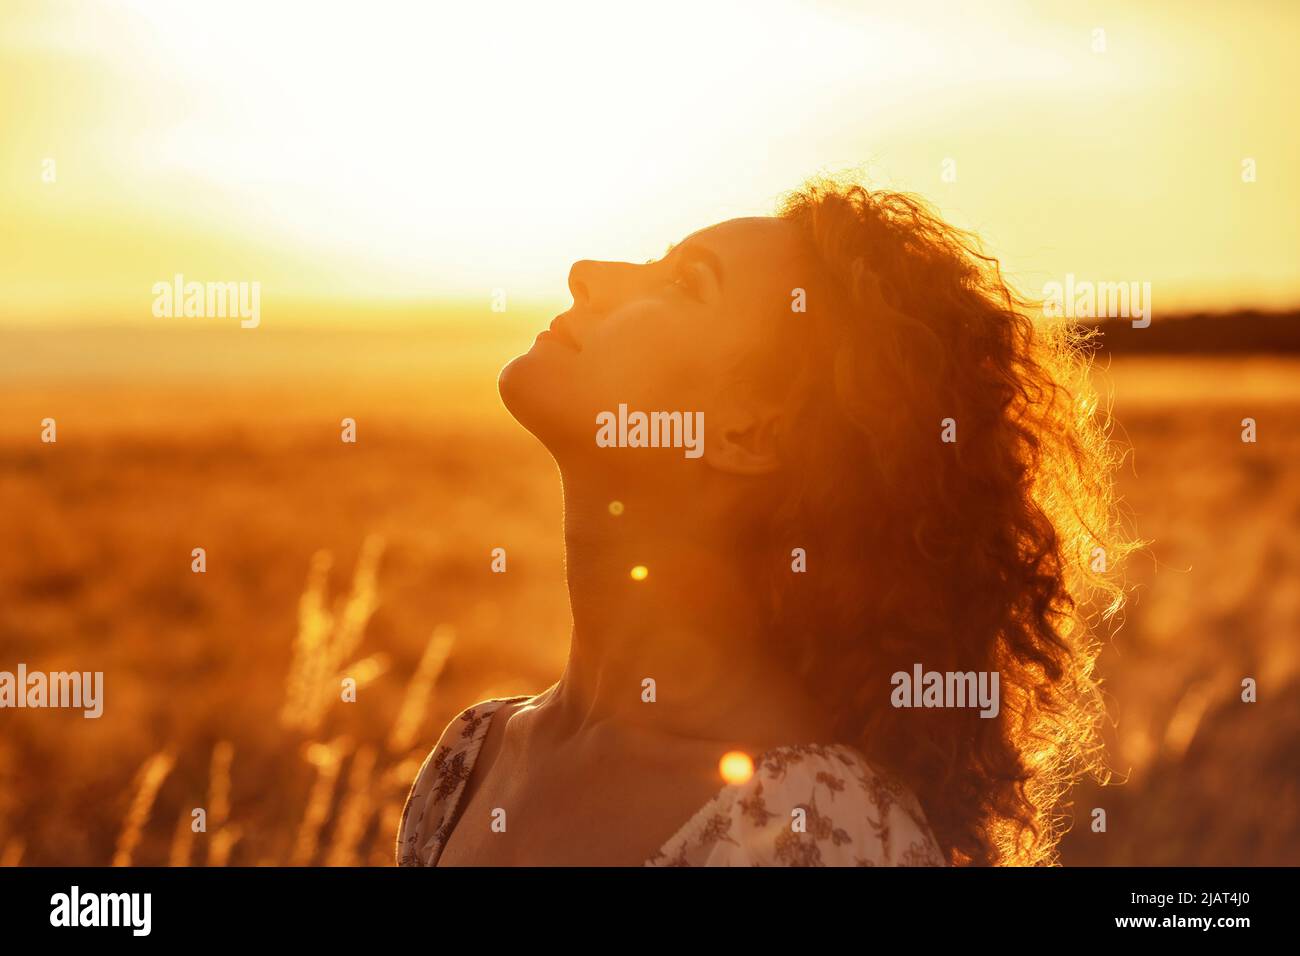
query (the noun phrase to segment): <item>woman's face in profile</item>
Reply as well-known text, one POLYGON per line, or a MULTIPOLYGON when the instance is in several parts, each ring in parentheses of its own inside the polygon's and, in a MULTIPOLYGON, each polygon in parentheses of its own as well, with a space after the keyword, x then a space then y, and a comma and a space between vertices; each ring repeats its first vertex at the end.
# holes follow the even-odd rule
MULTIPOLYGON (((506 366, 498 380, 502 400, 518 421, 536 435, 562 463, 579 462, 589 455, 612 454, 596 443, 597 415, 627 405, 627 411, 704 413, 703 460, 717 466, 716 451, 724 445, 725 432, 752 427, 759 396, 751 389, 739 388, 732 374, 754 351, 773 348, 774 323, 799 321, 801 314, 791 311, 792 289, 801 286, 796 227, 778 218, 754 217, 730 220, 696 232, 672 248, 662 259, 644 264, 582 260, 573 265, 568 279, 575 305, 538 336, 531 348, 506 366)), ((683 460, 681 450, 657 449, 635 453, 637 467, 683 460)))

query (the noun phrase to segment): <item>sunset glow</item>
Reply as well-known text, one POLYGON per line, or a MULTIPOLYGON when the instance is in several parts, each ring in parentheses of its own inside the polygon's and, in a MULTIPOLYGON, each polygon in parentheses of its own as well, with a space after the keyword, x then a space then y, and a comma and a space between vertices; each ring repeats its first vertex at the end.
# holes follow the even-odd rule
POLYGON ((301 320, 303 302, 483 303, 499 288, 517 302, 564 303, 567 266, 579 257, 643 261, 704 223, 771 210, 778 195, 818 169, 863 166, 882 185, 918 190, 958 223, 979 229, 1015 278, 1032 291, 1062 275, 1152 282, 1158 309, 1300 303, 1298 132, 1283 116, 1298 74, 1291 47, 1300 8, 1287 4, 1245 5, 1228 17, 1196 5, 1099 3, 1085 17, 1012 2, 968 12, 839 4, 665 2, 653 10, 597 3, 491 6, 403 4, 300 8, 238 1, 211 8, 154 0, 112 4, 19 2, 8 5, 0 43, 1 195, 8 226, 0 243, 5 318, 40 321, 149 321, 149 288, 181 269, 201 280, 249 279, 264 285, 269 322, 301 320), (1243 185, 1239 167, 1248 156, 1258 163, 1258 181, 1243 185), (42 181, 48 159, 57 178, 42 181))

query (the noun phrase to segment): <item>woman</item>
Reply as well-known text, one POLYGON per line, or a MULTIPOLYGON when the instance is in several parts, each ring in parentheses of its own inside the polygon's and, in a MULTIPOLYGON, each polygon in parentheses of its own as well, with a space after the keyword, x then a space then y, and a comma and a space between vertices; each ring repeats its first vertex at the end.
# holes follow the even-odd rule
POLYGON ((1067 330, 1038 327, 973 241, 906 196, 820 179, 790 195, 776 217, 736 219, 695 232, 655 262, 577 262, 569 275, 574 304, 499 376, 504 404, 553 454, 562 476, 567 572, 573 623, 569 660, 560 681, 536 697, 480 702, 451 722, 413 784, 397 839, 403 865, 890 865, 1051 863, 1060 828, 1053 814, 1071 781, 1096 764, 1097 691, 1088 608, 1116 611, 1122 594, 1099 573, 1121 556, 1110 515, 1112 458, 1088 393, 1078 341, 1067 330))

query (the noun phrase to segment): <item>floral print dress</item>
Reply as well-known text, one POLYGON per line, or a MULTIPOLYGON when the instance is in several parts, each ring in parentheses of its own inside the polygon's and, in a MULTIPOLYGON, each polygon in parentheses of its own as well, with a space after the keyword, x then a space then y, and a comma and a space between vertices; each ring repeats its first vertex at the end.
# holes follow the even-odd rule
MULTIPOLYGON (((648 866, 943 866, 946 862, 914 796, 900 784, 876 772, 856 749, 845 745, 794 745, 768 750, 754 759, 754 772, 746 782, 727 785, 689 819, 644 865, 648 866)), ((528 697, 487 700, 464 711, 449 725, 421 768, 405 803, 397 840, 398 866, 434 866, 451 834, 470 773, 497 709, 528 697)))

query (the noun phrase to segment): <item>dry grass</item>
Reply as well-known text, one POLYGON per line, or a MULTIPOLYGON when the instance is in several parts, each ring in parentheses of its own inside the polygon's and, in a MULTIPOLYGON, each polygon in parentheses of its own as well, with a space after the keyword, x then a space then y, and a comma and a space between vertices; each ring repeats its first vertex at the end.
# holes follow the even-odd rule
MULTIPOLYGON (((296 381, 140 386, 121 382, 29 382, 0 394, 0 530, 9 545, 0 556, 0 667, 104 670, 106 706, 100 721, 61 711, 0 713, 0 864, 387 865, 404 794, 430 744, 457 710, 486 696, 535 691, 554 678, 562 662, 568 615, 561 581, 558 483, 546 453, 508 422, 483 389, 383 377, 344 390, 304 377, 296 381), (48 414, 59 418, 59 445, 39 445, 36 422, 48 414), (510 551, 509 575, 488 574, 489 551, 499 545, 510 551), (361 441, 354 447, 338 442, 338 421, 357 416, 361 441), (207 548, 208 573, 190 573, 190 549, 207 548), (357 681, 355 703, 340 696, 344 677, 357 681), (190 829, 196 807, 206 810, 206 831, 190 829)), ((1111 762, 1127 783, 1079 792, 1080 821, 1064 845, 1066 863, 1300 863, 1300 535, 1300 389, 1295 366, 1235 363, 1208 380, 1198 368, 1199 394, 1179 393, 1180 364, 1117 363, 1115 412, 1136 453, 1122 487, 1139 532, 1156 544, 1129 569, 1137 597, 1102 661, 1117 724, 1110 741, 1111 762), (1247 413, 1260 419, 1260 444, 1241 445, 1236 424, 1247 413), (1243 675, 1259 679, 1260 704, 1243 706, 1234 695, 1243 675), (1108 807, 1109 833, 1087 832, 1087 809, 1108 807), (1250 391, 1262 374, 1293 385, 1250 391)), ((476 382, 490 375, 496 355, 464 370, 476 382)))

